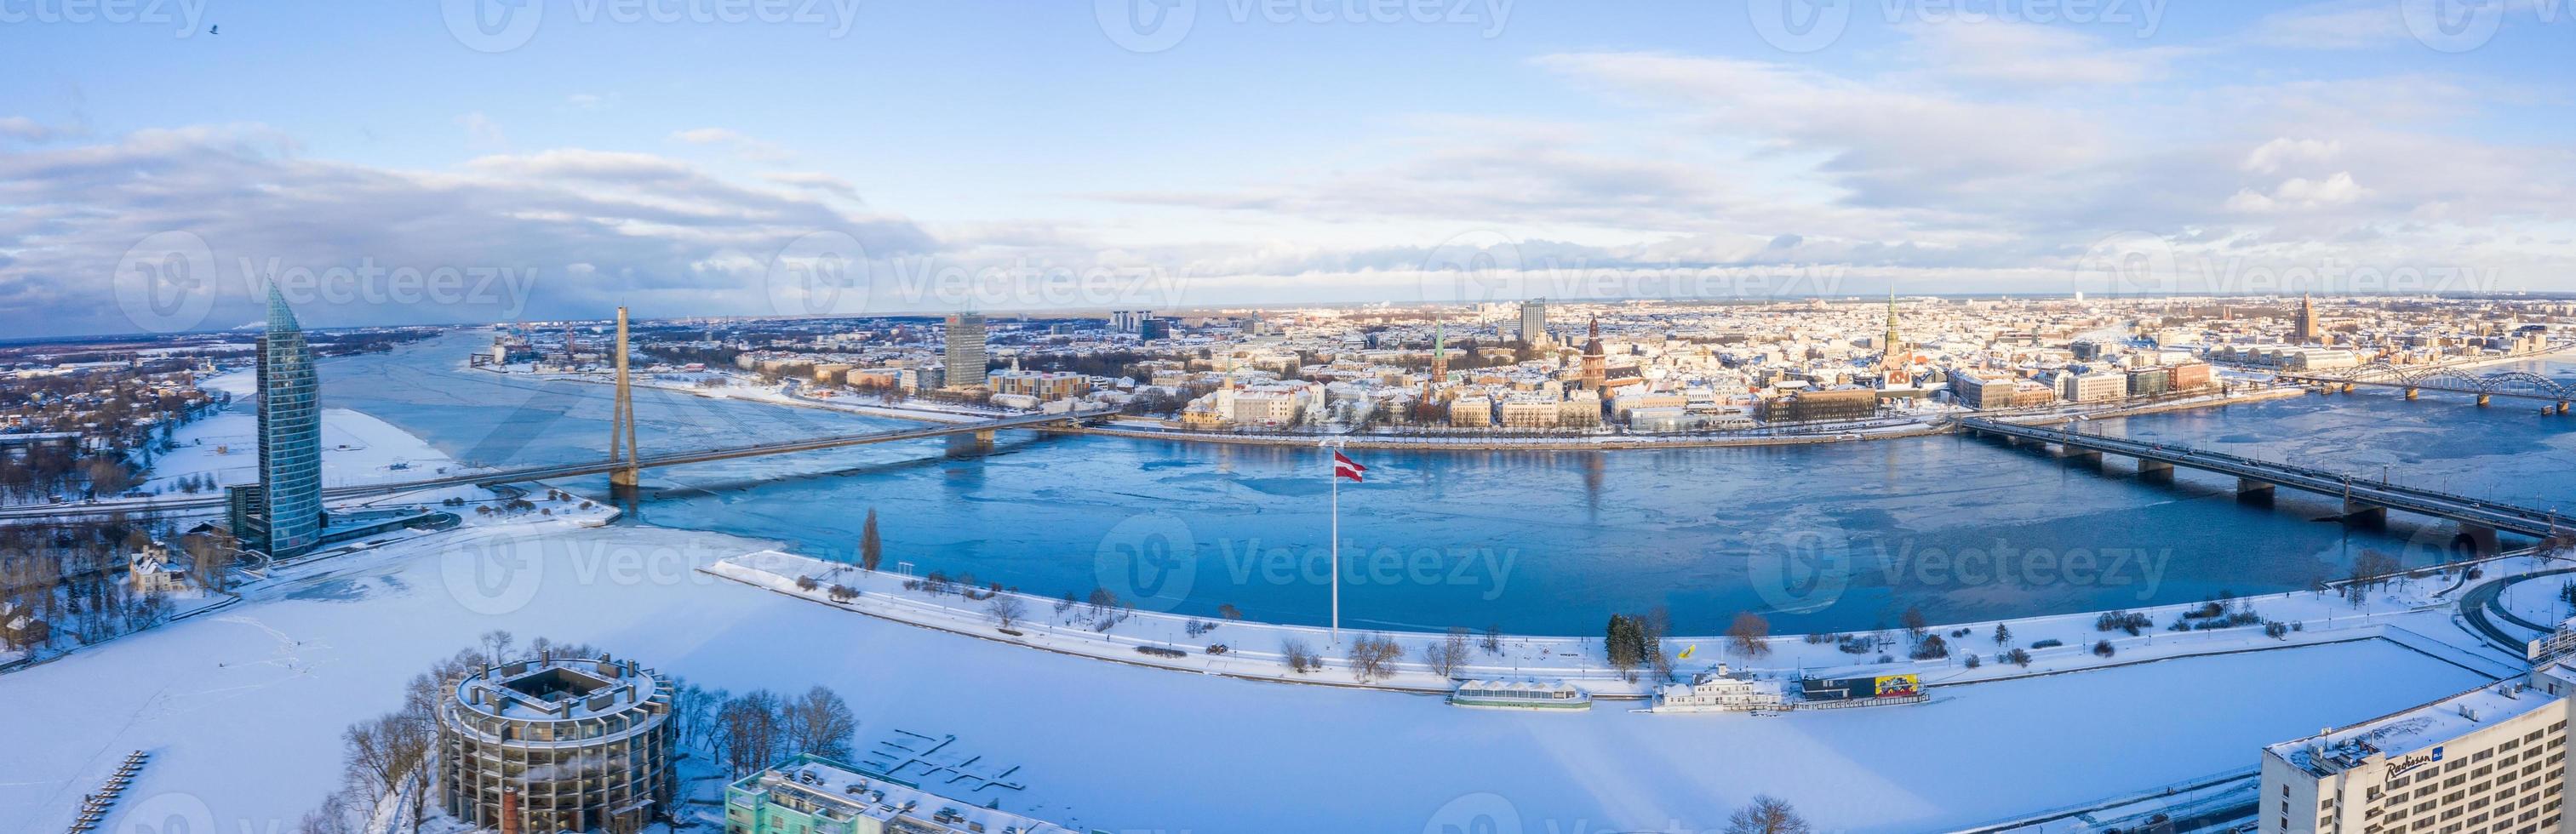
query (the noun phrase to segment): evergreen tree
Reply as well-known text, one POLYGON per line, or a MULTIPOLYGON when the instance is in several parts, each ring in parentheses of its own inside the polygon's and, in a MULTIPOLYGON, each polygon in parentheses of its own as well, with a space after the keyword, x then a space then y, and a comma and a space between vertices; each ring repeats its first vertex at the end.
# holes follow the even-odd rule
POLYGON ((868 512, 864 523, 860 544, 861 566, 868 571, 876 571, 881 563, 881 540, 879 535, 876 511, 872 507, 868 512))

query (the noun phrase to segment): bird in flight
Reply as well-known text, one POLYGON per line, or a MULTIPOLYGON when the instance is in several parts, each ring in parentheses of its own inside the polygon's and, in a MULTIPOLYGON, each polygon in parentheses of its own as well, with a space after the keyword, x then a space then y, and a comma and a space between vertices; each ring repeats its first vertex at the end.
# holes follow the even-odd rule
POLYGON ((219 35, 219 25, 215 25, 209 27, 209 35, 219 35))

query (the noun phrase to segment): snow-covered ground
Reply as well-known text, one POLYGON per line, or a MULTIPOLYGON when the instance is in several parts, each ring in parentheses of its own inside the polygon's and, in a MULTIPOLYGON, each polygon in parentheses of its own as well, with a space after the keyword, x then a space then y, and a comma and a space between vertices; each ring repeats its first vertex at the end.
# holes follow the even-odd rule
POLYGON ((834 685, 860 713, 862 738, 899 730, 946 735, 1029 786, 1003 806, 1081 827, 1207 831, 1436 830, 1486 815, 1526 830, 1713 829, 1757 791, 1788 798, 1824 830, 1921 831, 2093 799, 2252 763, 2259 745, 2391 711, 2477 683, 2478 675, 2381 639, 2191 659, 1949 688, 1926 706, 1781 715, 1638 715, 1607 705, 1587 713, 1543 715, 1451 708, 1433 696, 1281 685, 1112 664, 892 623, 719 578, 698 568, 771 545, 713 534, 642 527, 589 528, 549 519, 479 526, 298 566, 263 597, 0 678, 0 818, 23 830, 60 830, 86 792, 134 748, 155 754, 110 825, 181 814, 213 831, 282 831, 334 785, 341 727, 395 707, 404 679, 488 629, 597 643, 705 685, 736 690, 834 685))
MULTIPOLYGON (((1908 660, 1908 638, 1900 631, 1888 632, 1885 646, 1856 656, 1830 642, 1812 643, 1795 634, 1769 637, 1762 654, 1747 656, 1721 635, 1668 637, 1661 646, 1683 678, 1721 662, 1783 679, 1912 673, 1934 686, 2026 677, 2174 658, 2264 650, 2363 639, 2397 639, 2465 667, 2501 676, 2515 672, 2517 658, 2498 653, 2452 622, 2454 582, 2435 576, 2400 580, 2373 591, 2358 606, 2334 593, 2294 592, 2233 600, 2229 611, 2249 611, 2293 629, 2274 637, 2260 625, 2180 632, 2163 630, 2196 603, 2137 609, 2154 623, 2136 635, 2098 629, 2097 614, 2083 613, 1935 626, 1929 630, 1955 647, 1950 658, 1908 660), (1999 652, 2050 642, 2058 645, 2031 650, 2027 667, 1996 661, 1999 652), (1998 624, 2009 628, 2009 643, 1992 640, 1998 624), (2109 657, 2094 652, 2097 640, 2112 645, 2109 657), (1972 652, 1985 662, 1965 665, 1972 652)), ((1139 611, 1095 615, 1089 606, 1024 595, 1012 635, 1000 631, 990 602, 904 586, 916 578, 770 550, 725 559, 707 568, 710 573, 838 608, 1035 648, 1202 673, 1309 683, 1358 684, 1324 628, 1215 620, 1213 630, 1191 633, 1199 618, 1139 611), (1328 668, 1311 674, 1288 671, 1281 648, 1289 640, 1323 652, 1328 668), (1139 646, 1184 651, 1185 657, 1156 657, 1138 652, 1139 646), (854 600, 834 600, 836 584, 861 591, 854 600), (1112 616, 1123 617, 1106 631, 1095 627, 1112 616), (802 591, 797 580, 809 576, 817 587, 802 591)), ((1439 635, 1399 632, 1386 634, 1406 648, 1395 675, 1365 683, 1381 688, 1446 692, 1454 678, 1562 679, 1604 698, 1642 698, 1657 682, 1630 679, 1608 666, 1598 638, 1500 636, 1491 652, 1473 635, 1467 666, 1444 677, 1423 662, 1439 635)), ((2489 564, 2490 577, 2530 569, 2532 561, 2512 556, 2489 564)))
MULTIPOLYGON (((257 482, 257 418, 249 404, 254 382, 250 370, 218 374, 200 381, 201 388, 234 394, 234 407, 178 427, 172 437, 179 448, 156 456, 145 490, 177 495, 179 479, 213 475, 216 487, 257 482)), ((426 442, 369 414, 346 409, 323 409, 320 416, 325 487, 429 478, 455 465, 453 460, 426 442)))

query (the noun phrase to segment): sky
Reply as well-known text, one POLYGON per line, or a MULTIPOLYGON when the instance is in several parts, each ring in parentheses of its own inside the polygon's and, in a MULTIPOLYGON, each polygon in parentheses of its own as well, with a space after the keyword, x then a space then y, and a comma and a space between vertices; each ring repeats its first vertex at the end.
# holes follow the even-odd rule
POLYGON ((1107 0, 1024 4, 863 0, 448 0, 412 3, 249 3, 236 0, 0 0, 0 276, 0 337, 168 332, 245 326, 274 285, 310 326, 599 318, 621 303, 643 317, 1184 309, 1256 304, 1510 301, 1525 298, 1755 298, 1987 292, 2101 295, 2576 291, 2576 161, 2569 148, 2576 3, 2569 0, 2356 0, 2182 4, 2161 0, 1746 0, 1592 3, 1498 0, 1107 0))

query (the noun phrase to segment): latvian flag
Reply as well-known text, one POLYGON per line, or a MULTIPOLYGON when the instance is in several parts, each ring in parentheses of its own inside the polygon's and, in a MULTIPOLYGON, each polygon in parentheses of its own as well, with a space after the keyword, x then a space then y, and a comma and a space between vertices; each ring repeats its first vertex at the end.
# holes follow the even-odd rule
POLYGON ((1355 482, 1363 482, 1363 477, 1366 467, 1351 460, 1336 450, 1333 454, 1336 477, 1346 478, 1355 482))

